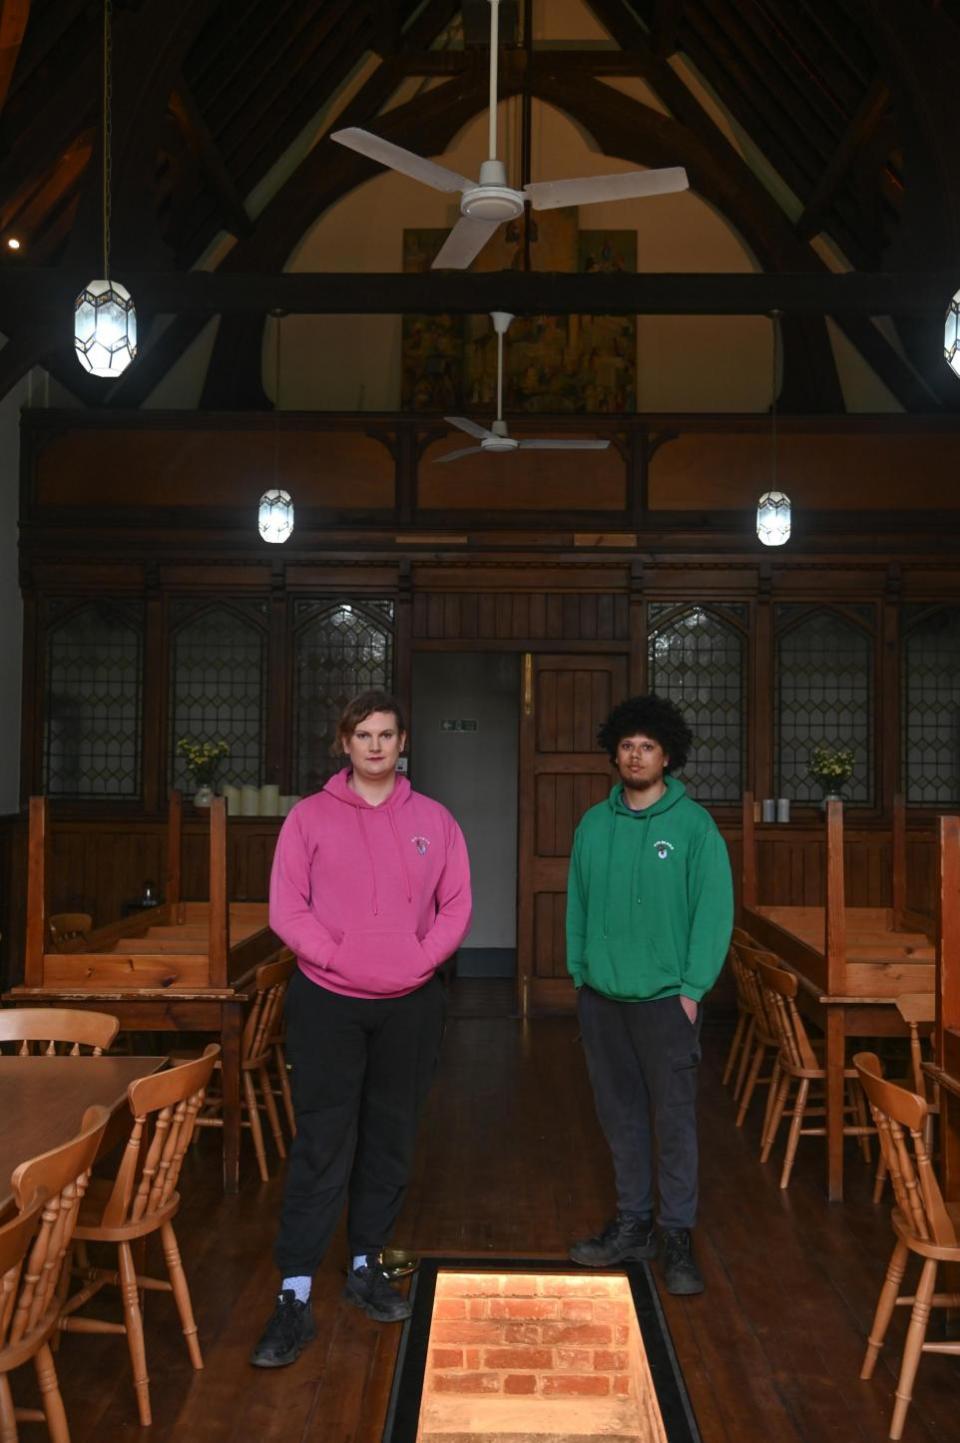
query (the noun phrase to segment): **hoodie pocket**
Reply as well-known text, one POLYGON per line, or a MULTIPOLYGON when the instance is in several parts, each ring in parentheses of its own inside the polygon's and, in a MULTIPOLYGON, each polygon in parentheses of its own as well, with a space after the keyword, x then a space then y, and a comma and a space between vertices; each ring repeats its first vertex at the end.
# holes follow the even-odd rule
POLYGON ((415 932, 389 929, 357 929, 345 932, 330 962, 329 973, 344 985, 347 990, 362 995, 388 996, 411 990, 429 979, 435 969, 429 961, 415 932))

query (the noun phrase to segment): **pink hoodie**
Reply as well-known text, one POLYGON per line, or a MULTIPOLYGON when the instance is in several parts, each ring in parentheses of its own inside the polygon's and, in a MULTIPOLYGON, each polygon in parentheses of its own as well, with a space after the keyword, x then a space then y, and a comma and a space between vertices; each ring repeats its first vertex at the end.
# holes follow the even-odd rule
POLYGON ((459 945, 468 930, 471 912, 469 864, 463 835, 450 813, 441 804, 412 790, 408 779, 399 775, 389 799, 374 808, 348 786, 349 769, 344 769, 291 811, 279 834, 271 873, 270 927, 297 955, 300 968, 311 981, 339 994, 367 998, 400 996, 422 986, 459 945))

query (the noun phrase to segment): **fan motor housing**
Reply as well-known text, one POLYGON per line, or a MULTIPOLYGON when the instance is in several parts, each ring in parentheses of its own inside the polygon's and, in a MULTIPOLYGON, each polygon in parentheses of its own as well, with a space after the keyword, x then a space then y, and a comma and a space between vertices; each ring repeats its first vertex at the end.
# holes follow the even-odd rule
POLYGON ((517 449, 518 443, 515 438, 505 435, 504 436, 488 437, 483 439, 479 445, 482 451, 496 454, 509 452, 517 449))

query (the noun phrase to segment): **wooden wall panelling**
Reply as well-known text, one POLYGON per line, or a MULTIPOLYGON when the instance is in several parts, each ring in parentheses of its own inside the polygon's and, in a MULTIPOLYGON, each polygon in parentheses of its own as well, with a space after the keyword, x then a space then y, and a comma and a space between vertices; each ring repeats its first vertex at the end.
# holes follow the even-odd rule
POLYGON ((287 595, 285 569, 282 561, 277 561, 272 571, 268 605, 266 679, 267 690, 264 708, 265 739, 264 782, 279 785, 281 794, 288 795, 293 791, 290 746, 292 695, 292 642, 291 638, 292 606, 287 595))
POLYGON ((26 863, 26 829, 22 819, 17 813, 0 817, 0 992, 19 980, 22 975, 22 959, 25 921, 26 863))
POLYGON ((414 591, 412 624, 414 640, 446 640, 535 642, 544 640, 588 642, 629 641, 630 629, 629 597, 625 594, 610 592, 516 592, 491 590, 486 592, 414 591))
POLYGON ((23 659, 21 707, 20 770, 20 801, 23 806, 31 794, 40 788, 40 750, 42 746, 44 707, 42 675, 43 669, 40 663, 41 628, 38 623, 38 597, 31 585, 23 589, 23 659))

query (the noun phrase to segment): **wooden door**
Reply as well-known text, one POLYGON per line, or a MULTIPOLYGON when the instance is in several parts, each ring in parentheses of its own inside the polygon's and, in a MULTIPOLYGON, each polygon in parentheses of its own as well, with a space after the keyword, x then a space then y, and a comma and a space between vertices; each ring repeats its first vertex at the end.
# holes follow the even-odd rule
POLYGON ((597 729, 615 704, 627 697, 628 663, 627 654, 527 654, 524 661, 520 748, 519 825, 518 973, 520 1009, 566 1011, 574 1008, 574 990, 565 965, 565 912, 567 871, 575 826, 585 811, 608 794, 614 775, 607 756, 597 747, 597 729))

